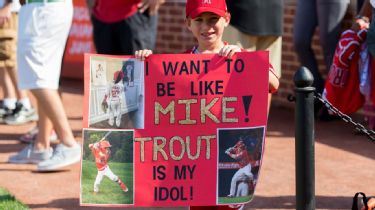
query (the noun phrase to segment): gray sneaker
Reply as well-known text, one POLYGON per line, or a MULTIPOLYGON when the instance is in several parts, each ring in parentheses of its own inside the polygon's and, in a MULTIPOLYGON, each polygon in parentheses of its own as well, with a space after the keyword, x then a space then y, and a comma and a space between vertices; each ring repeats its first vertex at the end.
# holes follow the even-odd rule
POLYGON ((18 153, 9 157, 8 161, 9 163, 24 164, 36 164, 43 161, 47 160, 51 157, 53 152, 52 148, 48 149, 50 150, 38 151, 34 151, 33 148, 33 144, 30 144, 27 146, 18 153))
POLYGON ((81 148, 79 144, 77 143, 76 145, 72 147, 68 147, 62 144, 58 144, 55 149, 54 153, 50 159, 39 163, 38 166, 38 170, 41 171, 55 171, 62 170, 63 167, 73 164, 80 161, 81 157, 81 148))
POLYGON ((33 121, 37 121, 38 119, 38 115, 34 109, 33 108, 27 109, 20 103, 18 103, 16 104, 16 108, 13 112, 13 114, 9 115, 4 118, 4 122, 9 125, 19 125, 27 123, 33 121))

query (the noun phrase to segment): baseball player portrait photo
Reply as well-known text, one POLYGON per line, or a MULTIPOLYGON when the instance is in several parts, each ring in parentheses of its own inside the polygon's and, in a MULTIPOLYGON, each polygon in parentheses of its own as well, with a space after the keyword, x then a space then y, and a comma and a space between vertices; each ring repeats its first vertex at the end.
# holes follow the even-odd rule
POLYGON ((81 188, 81 202, 89 204, 133 204, 133 131, 103 130, 91 130, 85 129, 84 132, 85 145, 82 165, 81 188))
POLYGON ((142 129, 144 126, 144 90, 143 63, 132 58, 113 57, 94 55, 90 56, 90 70, 89 103, 89 127, 92 128, 115 129, 128 129, 135 128, 142 129))
POLYGON ((264 132, 265 128, 261 127, 256 128, 249 128, 227 129, 219 129, 218 134, 219 154, 218 161, 218 203, 224 203, 228 204, 233 203, 245 203, 251 201, 254 193, 257 180, 263 150, 264 132))
POLYGON ((113 126, 115 122, 117 128, 120 127, 122 114, 121 111, 121 106, 124 100, 123 97, 124 85, 122 81, 124 77, 123 71, 119 70, 120 71, 115 71, 113 75, 113 81, 108 84, 107 90, 104 96, 102 103, 103 111, 106 112, 108 111, 105 109, 108 109, 109 116, 108 125, 113 126))

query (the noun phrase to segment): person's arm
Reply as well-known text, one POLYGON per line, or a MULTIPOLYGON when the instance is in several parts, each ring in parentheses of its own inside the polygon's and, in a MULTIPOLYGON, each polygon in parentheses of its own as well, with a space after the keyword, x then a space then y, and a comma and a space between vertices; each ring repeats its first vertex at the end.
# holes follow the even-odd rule
POLYGON ((269 92, 272 93, 276 92, 278 90, 279 86, 279 78, 277 77, 275 72, 274 71, 272 66, 270 66, 269 73, 269 92))
POLYGON ((352 28, 355 31, 357 31, 364 28, 368 28, 369 26, 369 21, 371 20, 372 12, 373 7, 372 6, 370 2, 370 0, 365 0, 358 14, 355 18, 352 28))
POLYGON ((138 5, 139 12, 142 13, 148 10, 150 15, 156 15, 160 6, 164 3, 165 3, 165 0, 142 0, 138 5))

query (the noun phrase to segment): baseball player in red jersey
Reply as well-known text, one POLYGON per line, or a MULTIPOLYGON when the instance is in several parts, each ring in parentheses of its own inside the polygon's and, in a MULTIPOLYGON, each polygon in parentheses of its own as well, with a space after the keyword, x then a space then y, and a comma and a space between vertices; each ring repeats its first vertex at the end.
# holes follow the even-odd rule
POLYGON ((121 120, 121 103, 123 99, 123 95, 124 87, 122 80, 124 77, 124 75, 122 71, 116 71, 114 74, 113 82, 112 82, 108 85, 107 92, 104 97, 103 102, 104 103, 106 103, 108 99, 110 118, 109 116, 109 125, 112 126, 114 125, 114 120, 116 117, 116 126, 120 128, 121 120))
POLYGON ((238 161, 240 168, 233 176, 231 182, 230 193, 227 197, 235 197, 236 193, 236 190, 237 182, 245 180, 253 180, 253 175, 251 171, 251 165, 250 163, 251 159, 246 146, 242 140, 239 140, 235 145, 235 146, 229 148, 224 152, 232 158, 238 161))
POLYGON ((113 181, 118 183, 121 188, 124 192, 128 192, 128 189, 124 183, 112 172, 108 165, 108 161, 110 157, 110 149, 111 145, 110 144, 107 140, 104 139, 94 144, 89 144, 89 148, 91 149, 92 153, 95 158, 96 166, 98 170, 98 172, 94 185, 94 191, 95 193, 99 192, 99 186, 104 176, 106 176, 113 181))

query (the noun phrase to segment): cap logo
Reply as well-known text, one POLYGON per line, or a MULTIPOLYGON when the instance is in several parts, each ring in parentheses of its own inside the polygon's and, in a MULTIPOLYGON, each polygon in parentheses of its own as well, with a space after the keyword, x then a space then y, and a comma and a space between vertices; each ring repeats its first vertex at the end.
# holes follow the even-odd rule
POLYGON ((203 0, 203 4, 211 4, 211 0, 203 0))

